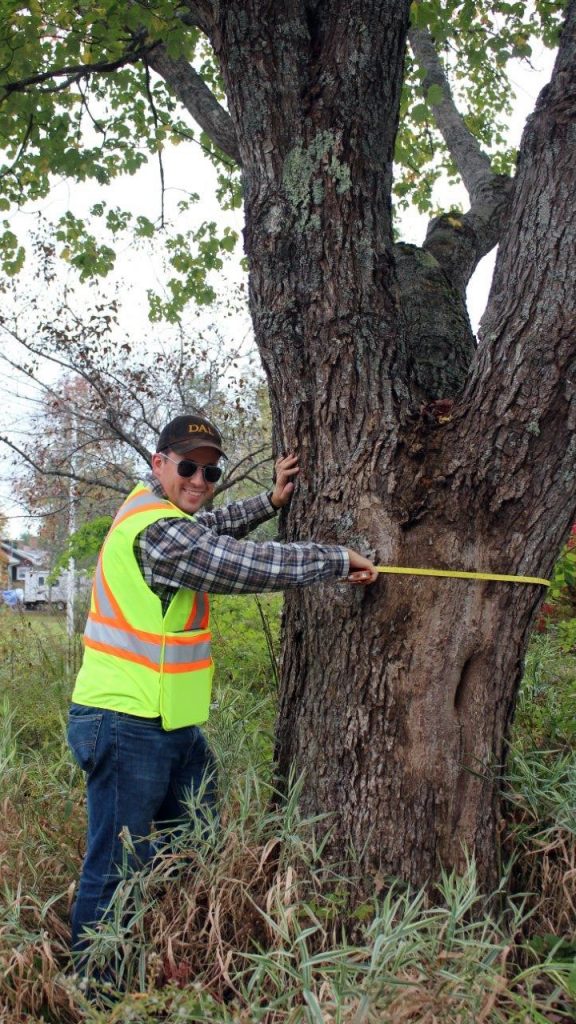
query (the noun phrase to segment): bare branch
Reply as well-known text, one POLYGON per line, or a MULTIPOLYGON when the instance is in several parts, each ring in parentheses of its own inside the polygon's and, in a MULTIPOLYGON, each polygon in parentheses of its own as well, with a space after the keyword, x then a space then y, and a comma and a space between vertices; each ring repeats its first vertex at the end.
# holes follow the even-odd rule
POLYGON ((173 59, 169 56, 164 45, 160 44, 151 51, 147 59, 149 66, 161 76, 172 91, 183 104, 197 123, 209 136, 218 148, 237 163, 241 162, 235 130, 230 116, 218 102, 201 77, 187 60, 183 58, 173 59))
POLYGON ((122 440, 141 456, 148 465, 150 465, 151 459, 151 454, 147 448, 143 446, 135 435, 121 427, 117 417, 112 409, 108 406, 109 410, 105 417, 105 421, 113 432, 117 439, 122 440))
POLYGON ((4 443, 13 451, 26 461, 31 467, 44 476, 54 476, 72 480, 92 486, 98 484, 123 495, 127 494, 128 490, 108 481, 95 480, 94 478, 88 478, 72 471, 52 469, 47 471, 45 466, 43 466, 34 461, 28 453, 21 449, 13 442, 9 440, 6 436, 0 435, 0 442, 4 443))
MULTIPOLYGON (((73 362, 64 360, 45 349, 38 349, 5 324, 1 324, 2 328, 30 353, 48 360, 64 369, 77 374, 86 381, 101 401, 104 412, 103 422, 112 430, 116 438, 126 443, 146 462, 150 465, 150 453, 146 447, 142 445, 136 436, 122 428, 107 395, 105 386, 100 382, 99 377, 92 368, 85 370, 73 362)), ((11 366, 41 385, 48 394, 55 396, 57 392, 48 385, 38 381, 33 372, 13 361, 3 353, 1 358, 11 366)), ((74 414, 84 419, 84 414, 75 408, 74 414)), ((108 374, 111 380, 115 379, 112 375, 108 374)))
MULTIPOLYGON (((19 344, 33 355, 47 360, 64 369, 77 374, 84 379, 98 396, 104 407, 108 407, 109 403, 104 389, 92 369, 86 370, 71 361, 64 360, 45 348, 38 348, 21 336, 4 322, 1 322, 0 327, 16 340, 19 344)), ((47 393, 51 394, 55 393, 52 388, 38 380, 30 370, 13 361, 3 353, 1 358, 44 388, 47 393)))
POLYGON ((265 444, 250 453, 237 461, 234 467, 230 471, 230 476, 235 473, 246 463, 250 463, 250 469, 252 470, 270 461, 270 454, 261 460, 255 465, 252 464, 252 460, 264 452, 269 450, 269 446, 265 444))
POLYGON ((231 472, 226 478, 222 485, 215 490, 214 496, 216 497, 236 485, 246 480, 256 483, 261 487, 261 482, 255 479, 251 474, 261 466, 271 461, 270 457, 260 460, 256 463, 251 465, 242 472, 237 472, 238 467, 244 462, 252 458, 255 453, 251 453, 247 458, 242 460, 231 472))

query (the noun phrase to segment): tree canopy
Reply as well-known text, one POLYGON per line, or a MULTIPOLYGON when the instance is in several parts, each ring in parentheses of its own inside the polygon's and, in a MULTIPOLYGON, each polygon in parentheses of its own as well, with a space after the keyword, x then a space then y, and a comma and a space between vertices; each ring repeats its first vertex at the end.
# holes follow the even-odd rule
MULTIPOLYGON (((89 221, 70 207, 53 226, 59 255, 77 269, 81 281, 109 273, 115 264, 118 238, 128 231, 144 241, 165 226, 163 156, 168 145, 199 144, 217 169, 219 198, 224 211, 242 204, 242 191, 238 139, 226 105, 219 64, 204 31, 203 4, 162 2, 71 4, 43 0, 25 5, 13 0, 3 0, 0 34, 0 144, 4 153, 0 210, 4 215, 0 253, 6 273, 14 274, 24 265, 25 246, 11 225, 10 210, 45 198, 60 177, 101 187, 101 198, 93 204, 89 221), (160 164, 161 215, 123 209, 108 199, 106 187, 121 175, 133 175, 148 160, 160 164)), ((506 145, 505 126, 512 108, 507 66, 515 58, 529 63, 535 41, 555 46, 564 4, 561 0, 473 2, 469 0, 416 0, 411 7, 411 27, 395 145, 396 172, 393 191, 398 208, 413 202, 421 212, 439 212, 434 184, 463 178, 468 189, 491 175, 511 174, 516 156, 506 145)), ((165 242, 172 269, 169 299, 150 293, 151 317, 177 318, 188 301, 207 303, 215 297, 209 276, 236 247, 237 233, 210 220, 191 230, 174 226, 165 242)), ((180 221, 199 197, 193 182, 177 206, 180 221)))

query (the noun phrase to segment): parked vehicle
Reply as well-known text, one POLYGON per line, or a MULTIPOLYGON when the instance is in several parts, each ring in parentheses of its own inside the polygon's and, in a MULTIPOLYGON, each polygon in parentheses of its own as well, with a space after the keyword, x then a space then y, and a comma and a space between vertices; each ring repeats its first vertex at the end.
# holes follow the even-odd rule
POLYGON ((67 602, 68 573, 63 571, 57 581, 51 584, 48 582, 49 570, 28 569, 25 573, 23 584, 23 605, 28 610, 49 606, 58 610, 64 610, 67 602))

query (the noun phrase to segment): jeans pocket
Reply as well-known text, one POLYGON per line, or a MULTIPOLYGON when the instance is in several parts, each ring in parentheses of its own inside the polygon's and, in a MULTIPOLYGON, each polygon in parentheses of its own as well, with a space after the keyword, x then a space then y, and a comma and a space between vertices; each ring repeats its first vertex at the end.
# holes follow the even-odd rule
POLYGON ((89 773, 94 769, 96 747, 101 726, 104 717, 104 713, 93 708, 75 706, 69 713, 67 736, 68 744, 76 761, 83 771, 89 773))

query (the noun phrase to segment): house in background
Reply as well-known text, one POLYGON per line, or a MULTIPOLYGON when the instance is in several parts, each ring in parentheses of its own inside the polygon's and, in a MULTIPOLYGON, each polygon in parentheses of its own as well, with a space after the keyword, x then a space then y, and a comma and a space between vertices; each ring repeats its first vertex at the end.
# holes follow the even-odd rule
POLYGON ((26 547, 20 547, 7 540, 0 540, 0 579, 6 581, 4 585, 6 589, 23 589, 27 569, 39 569, 47 566, 47 556, 45 552, 26 547))
POLYGON ((9 580, 10 579, 9 572, 10 556, 0 547, 0 591, 4 589, 8 589, 10 585, 9 580))

